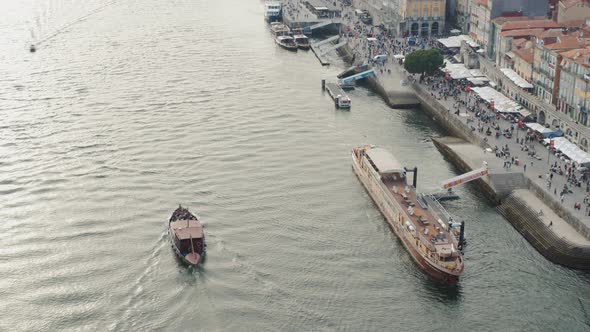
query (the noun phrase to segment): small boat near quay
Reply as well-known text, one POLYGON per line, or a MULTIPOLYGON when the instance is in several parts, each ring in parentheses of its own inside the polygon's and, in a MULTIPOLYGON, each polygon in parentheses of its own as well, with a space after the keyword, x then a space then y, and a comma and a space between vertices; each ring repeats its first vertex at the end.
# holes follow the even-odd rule
POLYGON ((281 20, 282 16, 282 5, 280 2, 274 1, 267 1, 265 4, 265 10, 264 14, 266 22, 275 22, 281 20))
POLYGON ((310 48, 309 38, 303 34, 297 34, 293 36, 293 37, 296 44, 299 49, 307 50, 311 49, 310 48))
POLYGON ((297 51, 297 46, 292 36, 278 36, 275 38, 275 42, 280 46, 285 49, 292 51, 297 51))
POLYGON ((333 99, 335 107, 339 109, 351 109, 351 101, 347 94, 346 94, 338 84, 334 83, 325 83, 324 89, 328 92, 329 96, 333 99))
POLYGON ((390 227, 400 240, 417 265, 435 279, 448 284, 455 284, 464 271, 464 264, 461 251, 464 243, 464 223, 460 223, 456 223, 447 211, 430 195, 416 193, 417 177, 417 168, 409 169, 402 166, 388 150, 372 146, 365 146, 353 149, 351 154, 353 170, 385 218, 390 227), (413 183, 407 183, 406 172, 413 172, 413 183), (453 233, 457 225, 461 225, 458 237, 453 233))
POLYGON ((290 28, 286 25, 282 23, 278 22, 272 22, 270 28, 271 31, 275 37, 278 36, 282 36, 289 35, 292 33, 291 32, 290 28))
POLYGON ((199 222, 198 218, 187 209, 179 206, 173 213, 169 220, 168 227, 168 232, 173 249, 179 258, 186 264, 190 266, 197 266, 202 260, 206 253, 206 246, 203 225, 199 222))

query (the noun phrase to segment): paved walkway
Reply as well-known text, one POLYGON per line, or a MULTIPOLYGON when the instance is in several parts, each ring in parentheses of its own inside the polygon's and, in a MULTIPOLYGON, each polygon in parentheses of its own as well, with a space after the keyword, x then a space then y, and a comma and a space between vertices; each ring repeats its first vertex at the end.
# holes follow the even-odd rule
MULTIPOLYGON (((556 214, 532 192, 527 189, 517 189, 513 193, 525 201, 533 211, 542 211, 541 218, 546 225, 552 228, 555 233, 573 243, 584 245, 590 245, 590 240, 586 238, 576 231, 576 229, 556 214)), ((491 173, 496 170, 502 172, 508 171, 502 168, 504 160, 496 157, 495 155, 484 150, 473 144, 457 139, 458 144, 448 140, 444 143, 472 168, 477 168, 482 167, 485 160, 491 173)), ((514 168, 511 172, 515 172, 514 168)))
MULTIPOLYGON (((544 189, 557 200, 561 199, 561 192, 566 184, 572 192, 564 195, 562 203, 565 208, 583 222, 586 226, 590 227, 589 206, 583 203, 587 193, 587 183, 577 188, 567 183, 567 177, 554 172, 550 180, 550 165, 556 163, 564 171, 566 163, 550 153, 548 149, 537 141, 529 142, 525 144, 517 143, 516 139, 522 140, 527 134, 527 129, 518 130, 516 125, 501 118, 493 121, 503 130, 514 126, 513 138, 509 139, 501 135, 497 139, 495 135, 488 136, 475 130, 480 137, 488 139, 488 144, 492 147, 508 147, 509 157, 495 157, 494 153, 490 154, 501 163, 496 164, 490 162, 490 171, 495 173, 521 171, 531 180, 544 189), (531 151, 536 151, 535 156, 530 156, 527 151, 522 151, 525 146, 531 151), (580 210, 574 209, 574 203, 579 203, 583 206, 580 210), (512 162, 512 157, 519 160, 519 166, 512 162), (504 161, 510 162, 508 168, 503 167, 504 161)), ((467 110, 463 105, 459 106, 455 104, 455 98, 449 97, 445 100, 440 97, 439 102, 450 110, 449 116, 457 117, 467 124, 470 120, 469 125, 475 128, 480 124, 486 128, 494 123, 485 124, 475 118, 475 114, 467 110), (459 116, 454 113, 457 109, 461 110, 459 116)), ((473 100, 469 104, 473 104, 475 97, 463 92, 457 97, 457 100, 473 100)), ((576 172, 579 179, 581 176, 580 172, 576 172)))

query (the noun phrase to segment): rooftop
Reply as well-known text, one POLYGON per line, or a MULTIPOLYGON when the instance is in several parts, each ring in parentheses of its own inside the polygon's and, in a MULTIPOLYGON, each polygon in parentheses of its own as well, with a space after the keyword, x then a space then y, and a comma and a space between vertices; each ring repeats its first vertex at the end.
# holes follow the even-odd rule
POLYGON ((194 220, 180 220, 170 223, 171 230, 173 230, 176 236, 180 240, 184 240, 192 238, 194 239, 203 238, 203 230, 202 225, 198 222, 194 220))
POLYGON ((477 3, 482 6, 487 7, 488 7, 488 0, 477 0, 477 3))
POLYGON ((562 27, 562 25, 554 21, 546 19, 541 20, 537 19, 531 19, 522 21, 516 20, 511 20, 501 24, 501 31, 503 32, 508 30, 523 29, 528 29, 541 28, 545 29, 562 27))
POLYGON ((403 172, 403 168, 401 164, 388 150, 381 148, 371 148, 366 151, 368 156, 379 171, 379 173, 384 173, 403 172))
POLYGON ((339 7, 334 6, 333 2, 329 2, 321 0, 306 0, 306 2, 317 10, 319 10, 340 11, 339 7))
POLYGON ((579 48, 585 46, 587 42, 587 39, 579 39, 573 36, 560 36, 556 42, 547 45, 546 43, 544 47, 551 50, 563 50, 579 48))
POLYGON ((520 47, 526 43, 527 41, 527 39, 523 38, 517 38, 512 41, 512 44, 513 48, 516 47, 520 47))
POLYGON ((526 62, 532 64, 533 62, 533 49, 531 48, 520 48, 516 49, 513 49, 513 53, 517 56, 519 57, 526 62))
POLYGON ((541 35, 544 31, 544 29, 539 28, 535 28, 533 29, 522 29, 503 31, 501 32, 501 36, 504 37, 509 37, 526 36, 530 36, 532 35, 537 36, 541 35))
POLYGON ((586 67, 590 67, 590 63, 589 59, 590 55, 590 47, 585 47, 587 48, 582 48, 570 50, 569 51, 561 52, 560 53, 564 59, 568 59, 582 65, 586 67))

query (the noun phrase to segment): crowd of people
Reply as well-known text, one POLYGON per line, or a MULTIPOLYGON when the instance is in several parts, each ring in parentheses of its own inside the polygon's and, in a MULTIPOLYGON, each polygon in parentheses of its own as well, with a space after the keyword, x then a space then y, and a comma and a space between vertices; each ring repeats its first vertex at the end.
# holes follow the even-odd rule
MULTIPOLYGON (((539 166, 532 170, 534 163, 539 160, 538 165, 543 165, 542 158, 536 153, 540 137, 536 133, 524 128, 516 117, 505 117, 495 111, 492 106, 467 89, 467 82, 449 79, 443 72, 433 76, 416 78, 404 70, 402 61, 398 55, 405 56, 417 49, 440 48, 435 37, 408 37, 396 36, 381 28, 363 23, 354 13, 354 7, 341 5, 343 22, 346 27, 341 33, 347 39, 349 47, 354 55, 355 64, 370 64, 381 74, 391 74, 392 70, 400 72, 407 81, 416 81, 429 91, 432 97, 447 105, 450 116, 456 116, 463 121, 486 142, 497 158, 501 159, 505 170, 512 170, 512 166, 521 167, 526 174, 528 164, 529 171, 539 173, 538 178, 544 179, 547 187, 553 189, 553 193, 564 203, 567 195, 575 196, 575 190, 582 190, 585 186, 585 195, 582 201, 574 200, 573 207, 580 211, 582 204, 586 207, 585 215, 590 215, 590 178, 588 174, 577 171, 575 165, 565 159, 557 158, 552 164, 546 163, 546 172, 539 166), (558 191, 552 183, 558 178, 565 183, 563 189, 558 191), (518 149, 526 157, 527 161, 517 155, 518 149), (379 55, 386 55, 378 60, 373 60, 379 55), (510 147, 515 142, 516 146, 510 147)), ((287 10, 297 12, 302 10, 288 5, 287 10)))
MULTIPOLYGON (((508 144, 503 144, 500 148, 496 145, 492 149, 496 157, 503 159, 503 168, 510 171, 513 166, 522 166, 522 171, 526 173, 528 163, 529 169, 533 166, 535 161, 545 159, 536 153, 543 137, 531 130, 525 129, 520 123, 524 120, 514 116, 506 116, 505 120, 499 113, 493 110, 490 104, 482 100, 473 94, 466 91, 465 85, 451 80, 447 80, 443 74, 436 76, 425 79, 423 85, 428 88, 432 96, 439 100, 445 100, 450 99, 454 115, 462 119, 483 137, 486 142, 491 145, 491 141, 487 137, 493 136, 499 144, 503 139, 507 142, 516 142, 520 148, 520 150, 529 160, 525 163, 509 148, 508 144), (521 132, 521 134, 513 138, 515 132, 521 132)), ((538 179, 544 177, 546 187, 551 190, 555 176, 559 176, 565 184, 561 191, 553 187, 553 194, 558 197, 561 202, 565 203, 567 196, 580 197, 579 195, 575 195, 574 188, 586 189, 583 201, 572 199, 574 208, 578 210, 585 206, 585 215, 590 217, 590 177, 588 173, 577 170, 575 164, 565 158, 557 158, 552 164, 547 164, 547 175, 538 175, 538 179)))

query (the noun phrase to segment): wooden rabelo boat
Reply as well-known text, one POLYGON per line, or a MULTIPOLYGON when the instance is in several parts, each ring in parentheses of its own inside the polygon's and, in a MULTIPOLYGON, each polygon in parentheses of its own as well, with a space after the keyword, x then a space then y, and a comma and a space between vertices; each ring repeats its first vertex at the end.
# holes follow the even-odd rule
POLYGON ((168 228, 169 235, 174 251, 183 262, 190 266, 196 266, 201 262, 206 253, 206 246, 203 225, 199 222, 198 218, 187 209, 179 206, 173 213, 169 221, 168 228))

